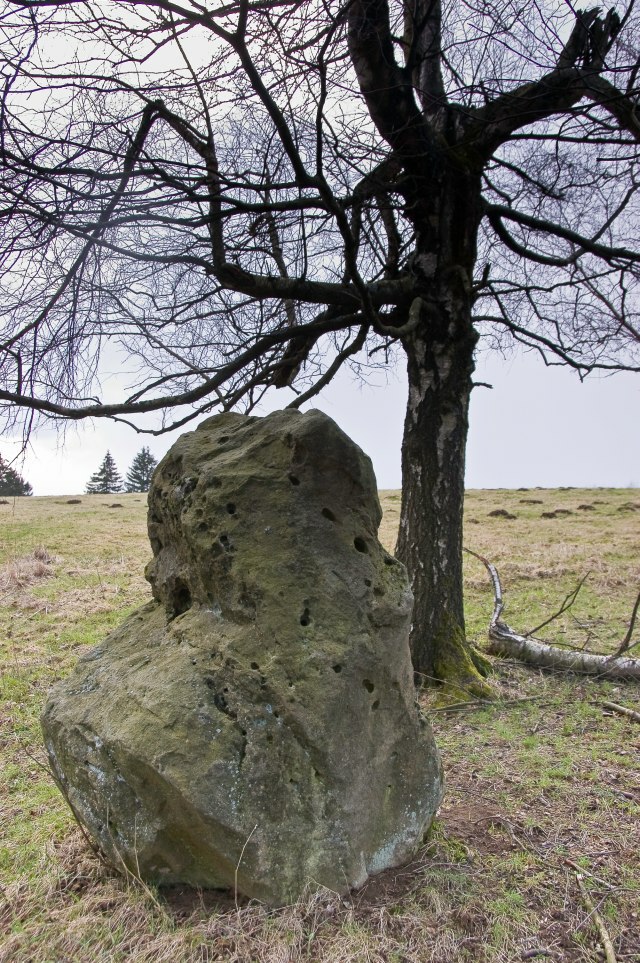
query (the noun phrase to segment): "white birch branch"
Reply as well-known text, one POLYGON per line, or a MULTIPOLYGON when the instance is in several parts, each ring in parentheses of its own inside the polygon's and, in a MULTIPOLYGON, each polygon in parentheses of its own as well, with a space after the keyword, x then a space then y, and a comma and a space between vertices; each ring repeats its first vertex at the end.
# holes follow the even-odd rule
POLYGON ((468 553, 481 560, 489 572, 494 588, 494 608, 488 631, 489 642, 488 651, 492 654, 510 657, 535 666, 618 679, 640 679, 640 660, 621 655, 607 656, 589 652, 562 649, 539 640, 518 634, 500 619, 504 603, 499 575, 495 566, 481 555, 466 549, 468 553))

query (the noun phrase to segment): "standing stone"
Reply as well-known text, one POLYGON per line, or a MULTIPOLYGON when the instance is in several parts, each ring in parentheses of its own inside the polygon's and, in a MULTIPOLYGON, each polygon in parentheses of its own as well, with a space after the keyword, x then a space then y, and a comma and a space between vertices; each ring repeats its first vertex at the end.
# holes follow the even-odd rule
POLYGON ((149 881, 229 888, 277 905, 297 898, 307 885, 320 884, 341 893, 362 885, 369 876, 408 859, 420 844, 442 797, 441 767, 429 725, 417 712, 408 643, 412 598, 404 568, 376 540, 381 513, 370 460, 324 413, 280 411, 261 419, 230 413, 211 418, 178 440, 156 470, 149 495, 149 534, 154 556, 145 571, 155 597, 80 661, 72 675, 53 690, 43 713, 43 730, 53 774, 75 813, 112 861, 149 881))

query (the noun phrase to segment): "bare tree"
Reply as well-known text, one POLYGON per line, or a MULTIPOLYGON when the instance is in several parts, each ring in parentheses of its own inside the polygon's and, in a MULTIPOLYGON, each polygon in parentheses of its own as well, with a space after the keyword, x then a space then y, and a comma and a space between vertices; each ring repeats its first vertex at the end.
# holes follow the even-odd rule
POLYGON ((482 659, 465 643, 462 583, 462 510, 467 414, 479 336, 500 347, 514 341, 539 351, 547 363, 570 365, 582 377, 595 369, 640 371, 637 283, 638 48, 638 21, 633 0, 618 11, 576 10, 569 3, 453 0, 267 0, 116 2, 8 0, 1 19, 4 85, 1 114, 3 303, 0 331, 0 402, 11 419, 108 417, 129 420, 156 411, 166 412, 163 429, 180 425, 217 406, 251 408, 270 387, 290 386, 298 407, 324 387, 342 365, 385 364, 402 350, 407 358, 409 393, 403 445, 403 498, 397 555, 408 565, 415 596, 412 644, 415 669, 427 676, 461 680, 482 692, 482 659), (99 374, 107 363, 129 374, 131 386, 117 403, 100 403, 99 374))

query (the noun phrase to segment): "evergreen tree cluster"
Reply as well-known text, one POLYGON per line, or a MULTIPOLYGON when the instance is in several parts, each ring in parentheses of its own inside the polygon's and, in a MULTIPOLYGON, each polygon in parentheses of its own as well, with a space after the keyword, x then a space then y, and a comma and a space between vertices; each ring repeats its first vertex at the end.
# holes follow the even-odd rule
POLYGON ((86 494, 112 494, 124 491, 128 493, 148 491, 153 473, 158 461, 151 453, 149 447, 143 447, 133 460, 124 482, 118 470, 114 458, 108 450, 99 468, 90 478, 86 487, 86 494))
POLYGON ((29 496, 33 494, 32 486, 8 464, 4 460, 0 454, 0 495, 5 496, 29 496))

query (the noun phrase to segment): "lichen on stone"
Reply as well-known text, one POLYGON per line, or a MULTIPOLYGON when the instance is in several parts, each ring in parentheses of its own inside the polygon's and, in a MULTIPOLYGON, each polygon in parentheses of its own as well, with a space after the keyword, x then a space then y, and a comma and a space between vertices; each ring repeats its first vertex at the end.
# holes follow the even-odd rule
POLYGON ((370 875, 408 859, 420 844, 442 797, 441 767, 429 726, 417 713, 408 643, 412 598, 403 566, 388 556, 376 538, 381 514, 371 462, 325 414, 284 411, 260 418, 224 413, 180 438, 157 468, 149 495, 149 534, 154 557, 146 569, 154 600, 133 614, 52 691, 42 716, 45 740, 54 776, 76 814, 112 862, 150 881, 230 888, 274 904, 295 900, 311 882, 343 893, 364 883, 370 875))

